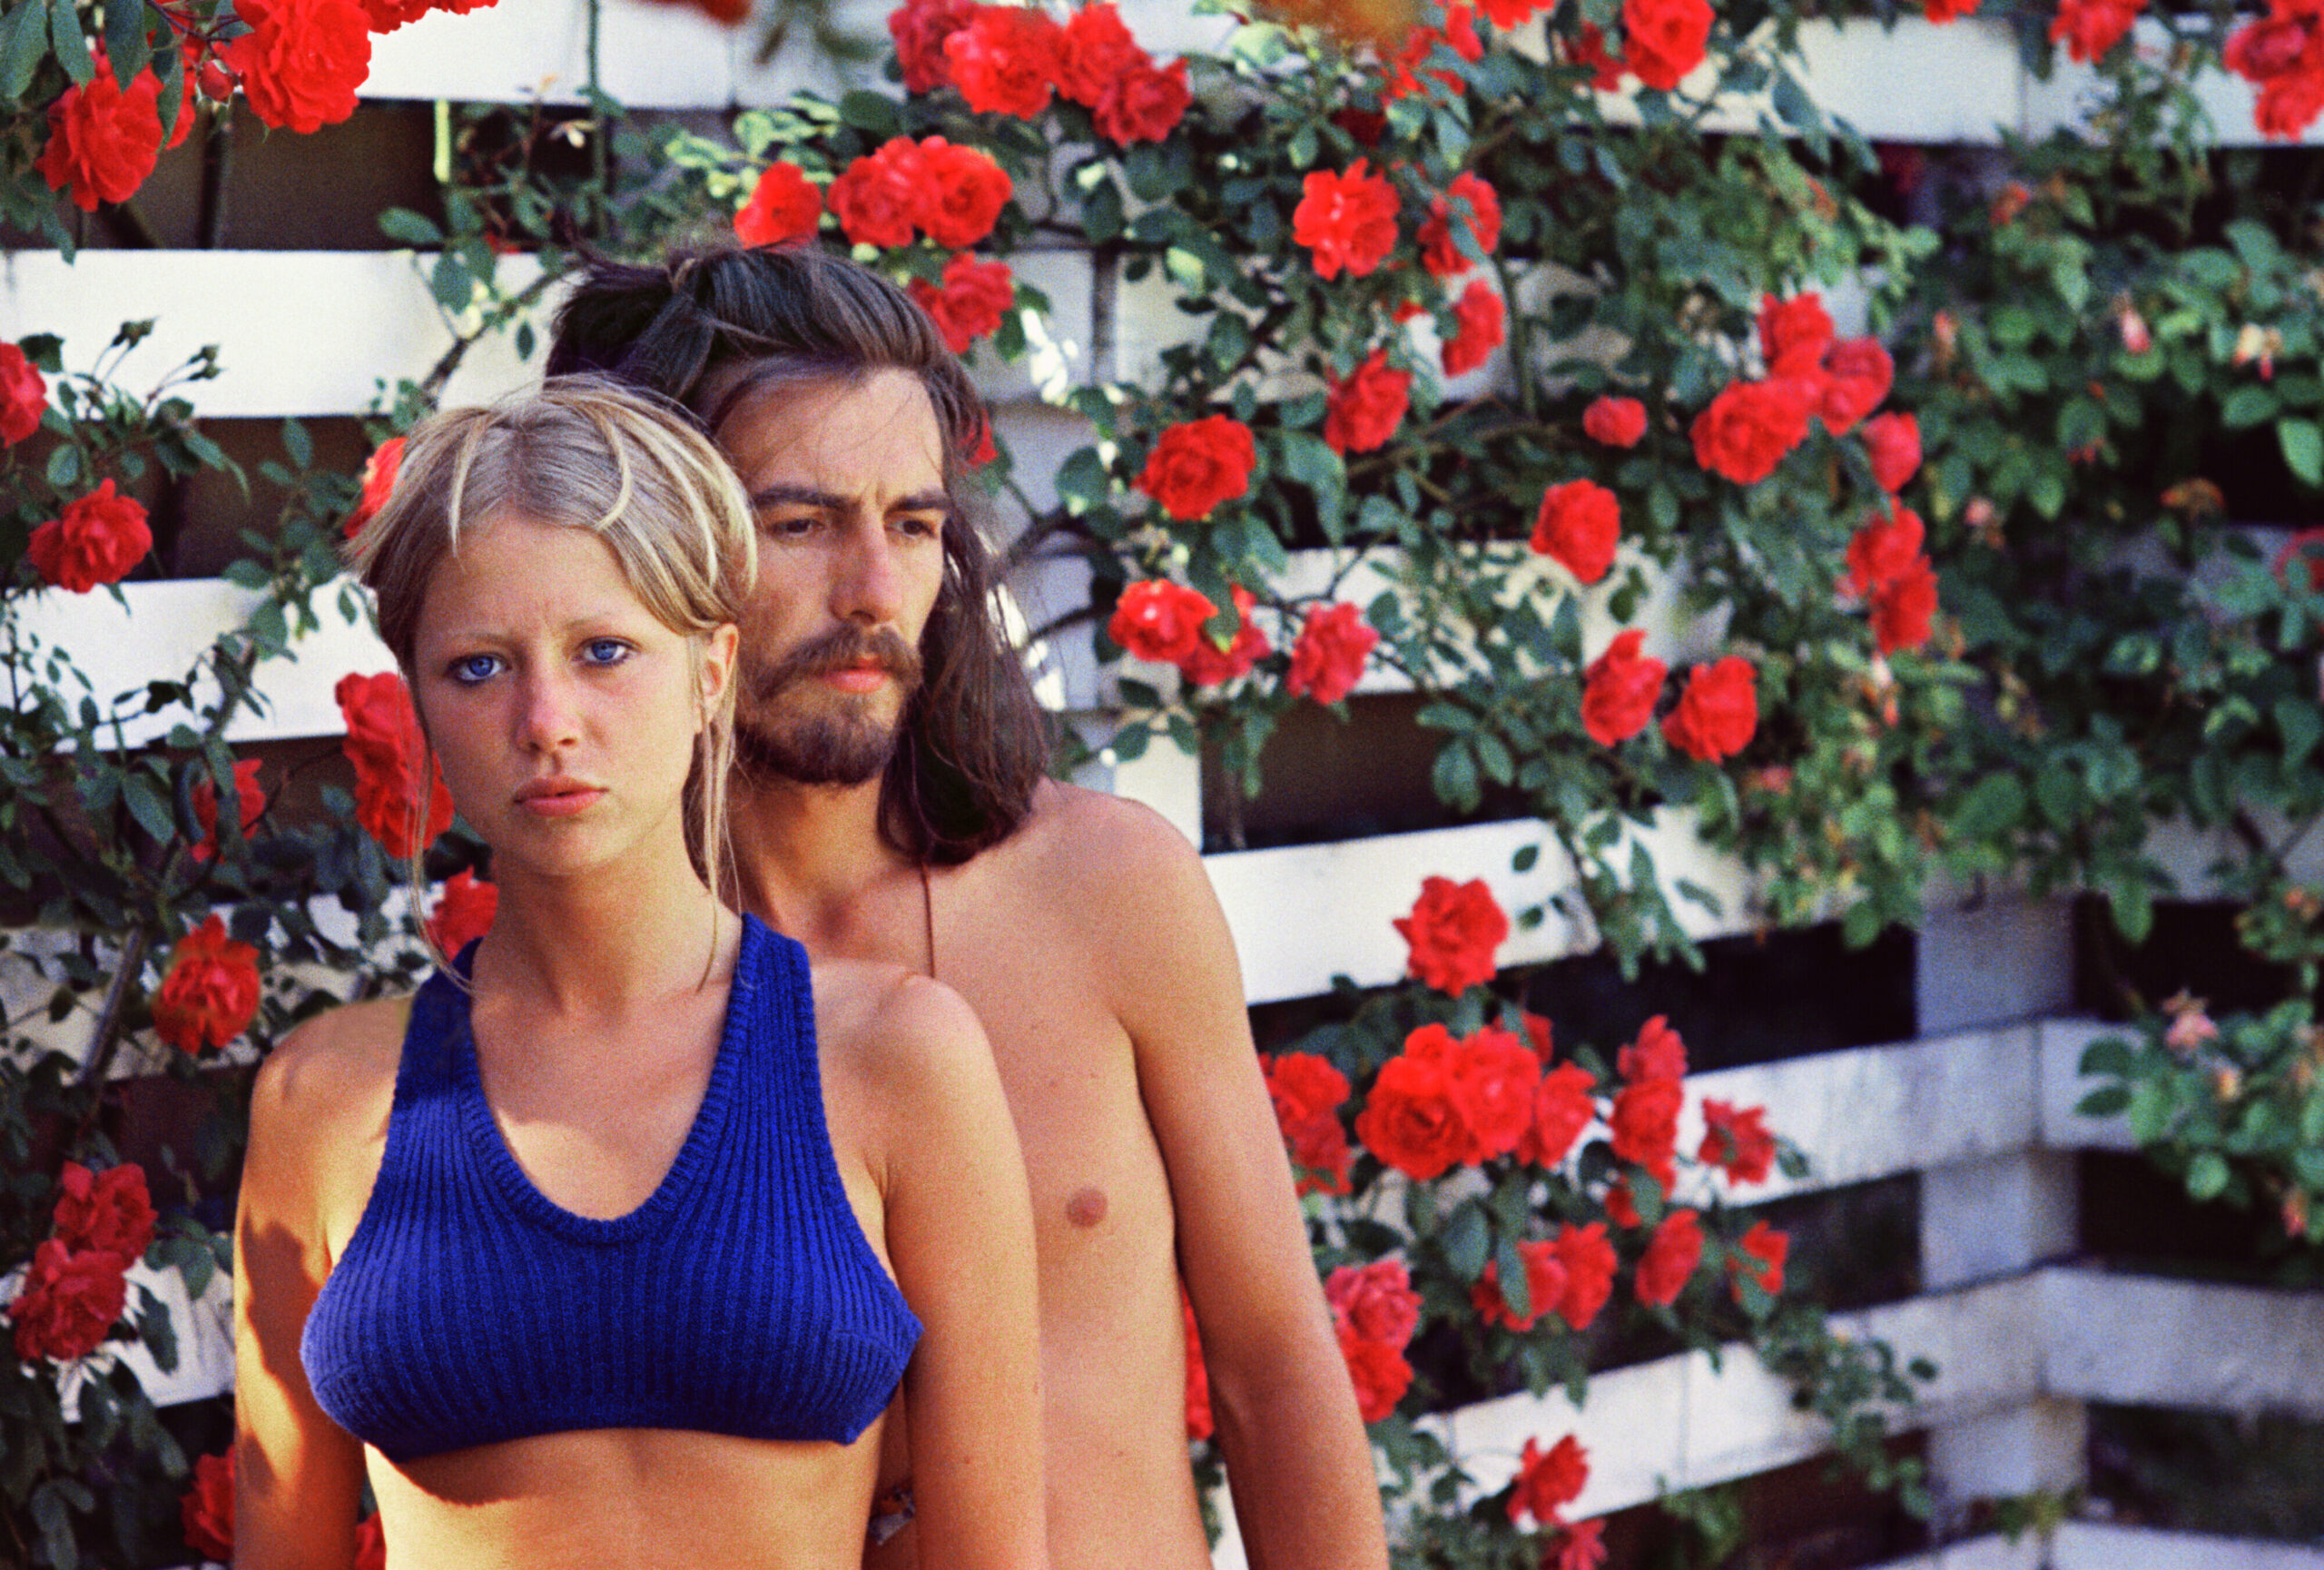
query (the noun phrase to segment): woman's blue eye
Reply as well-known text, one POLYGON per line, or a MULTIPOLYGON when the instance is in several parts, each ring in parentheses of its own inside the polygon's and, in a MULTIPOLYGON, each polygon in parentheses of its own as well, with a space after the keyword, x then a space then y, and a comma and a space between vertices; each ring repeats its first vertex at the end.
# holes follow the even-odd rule
POLYGON ((590 640, 585 647, 585 655, 591 663, 604 665, 617 663, 628 651, 628 645, 618 639, 606 637, 590 640))
POLYGON ((478 654, 460 657, 452 662, 448 675, 457 682, 472 685, 488 678, 498 665, 497 657, 490 655, 478 654))

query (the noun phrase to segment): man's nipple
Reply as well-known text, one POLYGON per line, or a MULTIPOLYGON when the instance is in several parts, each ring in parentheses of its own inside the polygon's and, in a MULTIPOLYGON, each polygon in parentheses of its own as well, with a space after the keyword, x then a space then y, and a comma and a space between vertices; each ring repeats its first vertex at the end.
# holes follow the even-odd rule
POLYGON ((1108 1213, 1108 1204, 1104 1190, 1093 1185, 1085 1185, 1075 1191, 1066 1203, 1067 1219, 1077 1227, 1094 1228, 1101 1222, 1108 1213))

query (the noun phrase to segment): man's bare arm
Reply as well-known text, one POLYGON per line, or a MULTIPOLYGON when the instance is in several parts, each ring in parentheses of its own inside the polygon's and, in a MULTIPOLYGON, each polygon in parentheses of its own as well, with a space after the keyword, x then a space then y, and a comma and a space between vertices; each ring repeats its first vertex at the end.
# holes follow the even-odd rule
POLYGON ((1141 806, 1083 798, 1089 833, 1075 833, 1088 909, 1104 923, 1100 948, 1119 1015, 1136 1046, 1141 1092, 1167 1170, 1177 1219, 1178 1257, 1202 1338, 1216 1430, 1247 1555, 1256 1570, 1373 1570, 1387 1561, 1373 1457, 1313 1264, 1290 1170, 1254 1051, 1232 938, 1197 854, 1173 828, 1141 806))

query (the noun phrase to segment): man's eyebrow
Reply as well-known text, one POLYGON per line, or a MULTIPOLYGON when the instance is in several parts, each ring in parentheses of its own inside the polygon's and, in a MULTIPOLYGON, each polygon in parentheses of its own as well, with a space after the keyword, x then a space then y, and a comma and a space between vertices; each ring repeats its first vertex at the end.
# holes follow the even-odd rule
MULTIPOLYGON (((842 511, 852 505, 852 498, 806 486, 775 484, 761 489, 750 497, 750 506, 754 509, 773 506, 798 506, 823 511, 842 511)), ((890 510, 912 512, 930 511, 950 512, 952 499, 941 489, 915 493, 898 499, 890 510)))

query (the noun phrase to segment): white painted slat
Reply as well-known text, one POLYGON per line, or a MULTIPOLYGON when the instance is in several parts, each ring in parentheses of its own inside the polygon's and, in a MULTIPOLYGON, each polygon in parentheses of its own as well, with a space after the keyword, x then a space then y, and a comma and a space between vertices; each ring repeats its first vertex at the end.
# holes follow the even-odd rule
MULTIPOLYGON (((157 325, 121 370, 123 383, 138 391, 206 345, 221 349, 222 375, 181 390, 204 417, 311 416, 365 412, 379 397, 379 380, 424 377, 454 341, 411 254, 390 252, 170 252, 86 251, 72 264, 44 249, 0 253, 0 336, 12 341, 34 331, 62 335, 67 369, 88 370, 124 321, 152 319, 157 325)), ((507 335, 494 335, 473 348, 446 390, 449 403, 487 401, 537 379, 539 368, 518 360, 507 335)), ((513 256, 501 262, 505 281, 518 289, 538 275, 537 262, 513 256)))
POLYGON ((2311 1418, 2324 1417, 2324 1387, 2317 1375, 2324 1366, 2324 1294, 2112 1274, 2089 1269, 2053 1268, 2042 1273, 2047 1302, 2043 1384, 2047 1391, 2093 1402, 2243 1413, 2277 1412, 2311 1418))
POLYGON ((2060 1526, 2051 1545, 2051 1570, 2324 1570, 2324 1549, 2304 1544, 2263 1541, 2093 1522, 2069 1521, 2060 1526))

